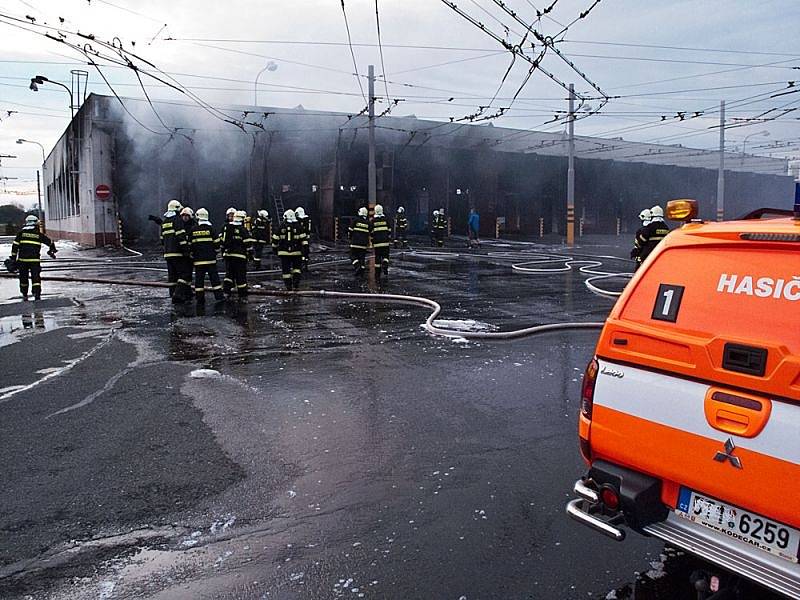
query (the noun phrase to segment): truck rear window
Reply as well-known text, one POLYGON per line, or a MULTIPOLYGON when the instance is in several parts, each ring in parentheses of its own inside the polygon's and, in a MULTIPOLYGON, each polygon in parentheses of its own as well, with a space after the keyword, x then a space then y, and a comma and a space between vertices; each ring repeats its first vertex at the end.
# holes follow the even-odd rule
POLYGON ((746 247, 742 243, 735 246, 711 248, 671 248, 662 253, 641 278, 621 313, 621 319, 675 328, 690 334, 760 340, 786 346, 792 354, 800 354, 800 247, 795 251, 746 247))

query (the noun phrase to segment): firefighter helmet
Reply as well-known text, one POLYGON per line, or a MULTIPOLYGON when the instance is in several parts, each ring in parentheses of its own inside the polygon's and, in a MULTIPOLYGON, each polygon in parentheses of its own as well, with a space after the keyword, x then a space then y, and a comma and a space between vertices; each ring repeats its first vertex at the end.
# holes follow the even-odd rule
POLYGON ((358 216, 361 217, 367 217, 368 215, 368 210, 366 207, 362 207, 358 209, 358 216))
POLYGON ((235 214, 237 211, 237 209, 233 207, 231 207, 226 210, 226 216, 228 215, 235 214))
POLYGON ((643 209, 639 214, 639 218, 643 223, 647 223, 652 220, 652 216, 653 216, 650 210, 651 209, 643 209))
POLYGON ((397 212, 398 214, 402 214, 406 211, 405 210, 403 206, 399 206, 401 207, 398 207, 397 212))
POLYGON ((284 213, 283 217, 285 221, 291 223, 296 221, 296 215, 294 210, 290 209, 289 209, 284 212, 284 213))
POLYGON ((30 215, 26 216, 25 221, 26 225, 29 225, 36 224, 39 220, 37 216, 33 215, 30 215))
POLYGON ((168 212, 178 212, 180 211, 182 207, 181 203, 178 200, 174 199, 168 202, 167 209, 168 212))
POLYGON ((208 211, 204 208, 198 208, 196 212, 195 213, 196 216, 199 221, 208 221, 209 217, 209 215, 208 211))
POLYGON ((258 211, 258 216, 262 218, 263 219, 268 219, 269 217, 268 211, 263 209, 258 211))
POLYGON ((374 208, 374 215, 377 217, 384 217, 384 211, 382 205, 378 204, 376 204, 374 208))
POLYGON ((306 217, 306 214, 303 208, 304 207, 297 207, 294 212, 297 218, 301 219, 306 217))
POLYGON ((186 215, 190 217, 194 217, 194 210, 189 207, 185 207, 181 210, 180 215, 182 216, 186 215))
POLYGON ((664 211, 663 210, 660 206, 656 205, 649 209, 653 219, 663 219, 664 215, 664 211))

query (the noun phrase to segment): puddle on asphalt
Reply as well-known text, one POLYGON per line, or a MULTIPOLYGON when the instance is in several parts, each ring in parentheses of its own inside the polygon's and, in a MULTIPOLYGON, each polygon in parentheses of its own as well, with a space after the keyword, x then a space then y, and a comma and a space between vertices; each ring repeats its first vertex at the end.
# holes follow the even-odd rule
POLYGON ((52 330, 61 326, 58 320, 55 316, 47 314, 43 312, 35 311, 19 315, 14 315, 0 318, 0 347, 6 346, 19 341, 20 336, 28 332, 39 332, 52 330))

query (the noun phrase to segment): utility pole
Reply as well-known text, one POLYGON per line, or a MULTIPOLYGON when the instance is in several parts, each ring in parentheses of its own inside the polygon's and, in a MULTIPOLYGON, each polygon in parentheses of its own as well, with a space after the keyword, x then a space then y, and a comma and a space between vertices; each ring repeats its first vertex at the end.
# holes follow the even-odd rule
POLYGON ((724 155, 725 133, 725 102, 723 99, 720 103, 720 124, 719 147, 719 167, 717 187, 717 221, 722 221, 724 218, 724 189, 725 185, 724 174, 724 155))
POLYGON ((40 174, 39 170, 36 171, 37 179, 37 185, 38 207, 38 214, 39 220, 41 224, 40 227, 43 225, 43 213, 42 200, 40 178, 40 174))
POLYGON ((574 160, 575 147, 574 142, 574 122, 575 118, 574 109, 574 102, 575 98, 574 91, 574 84, 569 84, 569 106, 568 125, 569 145, 568 170, 567 193, 567 243, 570 247, 574 245, 574 222, 575 218, 574 213, 575 209, 574 160))
POLYGON ((376 168, 375 163, 375 124, 374 101, 375 96, 374 92, 375 78, 373 65, 369 65, 368 72, 368 87, 369 97, 368 101, 369 127, 369 153, 368 176, 368 201, 370 208, 376 204, 377 196, 376 168))

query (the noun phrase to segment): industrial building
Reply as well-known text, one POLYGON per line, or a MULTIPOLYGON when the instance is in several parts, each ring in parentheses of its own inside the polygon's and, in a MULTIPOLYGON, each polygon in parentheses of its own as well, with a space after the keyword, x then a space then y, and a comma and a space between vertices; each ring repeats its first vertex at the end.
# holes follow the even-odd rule
MULTIPOLYGON (((222 111, 194 104, 155 102, 90 94, 47 158, 44 166, 47 233, 58 239, 71 239, 87 245, 118 245, 120 232, 126 242, 155 240, 159 233, 147 215, 161 215, 168 200, 175 197, 187 206, 209 208, 213 222, 221 223, 226 208, 267 209, 273 218, 285 208, 303 206, 311 215, 320 238, 331 239, 367 199, 368 118, 362 115, 250 106, 222 111)), ((568 139, 562 132, 550 133, 462 123, 428 121, 390 114, 376 118, 378 200, 390 214, 400 205, 405 206, 413 230, 425 232, 431 211, 442 206, 452 218, 453 233, 464 233, 470 207, 479 210, 484 235, 493 235, 498 218, 505 232, 532 236, 565 232, 568 139)), ((683 147, 576 136, 575 213, 584 234, 634 231, 640 209, 678 197, 697 198, 703 218, 715 218, 719 153, 683 147)), ((734 153, 725 153, 725 218, 733 218, 759 206, 791 207, 795 185, 785 160, 734 153)))

